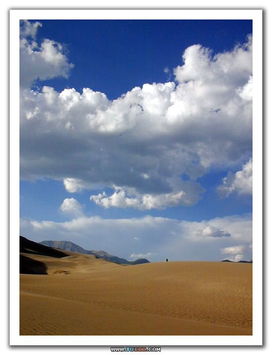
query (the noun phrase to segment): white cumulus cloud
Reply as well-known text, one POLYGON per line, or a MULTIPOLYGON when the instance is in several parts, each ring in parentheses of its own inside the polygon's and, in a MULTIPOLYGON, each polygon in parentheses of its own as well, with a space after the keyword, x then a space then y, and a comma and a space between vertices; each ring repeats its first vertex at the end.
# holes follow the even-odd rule
POLYGON ((88 183, 77 178, 68 178, 68 177, 63 179, 63 183, 65 188, 67 192, 74 193, 80 192, 81 191, 85 189, 97 188, 98 186, 94 184, 88 183))
POLYGON ((111 196, 107 196, 105 192, 90 196, 90 199, 96 203, 96 204, 106 208, 112 207, 125 208, 133 208, 141 210, 162 209, 169 207, 181 205, 191 205, 195 203, 198 198, 198 195, 194 196, 193 192, 180 191, 162 194, 139 194, 134 191, 131 191, 120 188, 115 188, 115 192, 111 196))
POLYGON ((65 198, 60 207, 60 210, 64 213, 69 215, 78 217, 82 215, 83 213, 81 204, 75 199, 73 198, 65 198))
POLYGON ((227 197, 231 194, 236 193, 239 195, 251 195, 252 193, 252 162, 251 158, 248 162, 243 165, 242 169, 234 173, 235 174, 230 173, 225 177, 223 178, 222 183, 218 188, 218 192, 223 196, 227 197))
POLYGON ((252 100, 253 82, 253 77, 251 76, 248 81, 243 87, 239 88, 238 89, 238 93, 244 100, 248 100, 248 101, 252 100))
MULTIPOLYGON (((105 94, 86 88, 79 92, 72 88, 59 92, 48 86, 36 91, 25 88, 21 93, 21 170, 22 178, 35 180, 44 177, 63 181, 67 191, 72 193, 98 186, 101 193, 92 196, 92 201, 104 207, 131 207, 141 209, 164 208, 181 204, 186 205, 194 204, 201 198, 203 190, 196 180, 207 173, 211 169, 228 170, 237 165, 251 154, 251 103, 248 86, 251 81, 251 38, 246 43, 236 47, 231 51, 212 55, 210 50, 199 45, 194 45, 187 48, 183 55, 183 64, 175 69, 176 82, 144 84, 140 87, 135 87, 115 100, 109 100, 105 94), (121 187, 109 196, 102 192, 114 186, 121 187)), ((50 40, 43 40, 40 45, 24 36, 21 41, 21 61, 23 82, 46 79, 60 75, 67 76, 71 66, 63 52, 62 45, 50 40)))
POLYGON ((60 76, 67 78, 70 70, 73 66, 73 65, 69 63, 67 58, 63 52, 63 46, 59 43, 45 38, 39 45, 35 40, 38 28, 42 25, 38 22, 32 23, 28 21, 24 21, 21 27, 20 52, 20 83, 22 87, 30 87, 33 81, 38 80, 45 80, 60 76))
POLYGON ((81 190, 82 190, 83 186, 80 180, 79 179, 71 178, 65 178, 63 181, 65 188, 67 191, 72 193, 77 192, 81 190))

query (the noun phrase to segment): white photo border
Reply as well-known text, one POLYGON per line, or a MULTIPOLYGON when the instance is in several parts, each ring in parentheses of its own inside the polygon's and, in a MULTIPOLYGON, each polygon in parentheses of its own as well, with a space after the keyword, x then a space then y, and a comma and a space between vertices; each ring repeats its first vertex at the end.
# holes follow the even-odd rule
POLYGON ((13 9, 9 11, 10 19, 10 146, 10 280, 10 346, 101 346, 127 344, 140 345, 158 344, 168 346, 261 346, 263 342, 263 196, 263 135, 262 94, 263 80, 262 76, 263 52, 262 46, 263 42, 262 23, 263 13, 261 9, 161 9, 93 9, 13 9), (19 329, 19 246, 18 242, 20 219, 19 208, 20 204, 19 195, 19 162, 20 140, 19 119, 20 115, 19 80, 19 23, 21 19, 41 20, 54 19, 58 20, 67 19, 71 20, 88 19, 144 19, 195 20, 200 19, 207 20, 241 19, 253 20, 253 76, 254 80, 253 97, 253 179, 253 279, 253 335, 249 336, 21 336, 19 329))

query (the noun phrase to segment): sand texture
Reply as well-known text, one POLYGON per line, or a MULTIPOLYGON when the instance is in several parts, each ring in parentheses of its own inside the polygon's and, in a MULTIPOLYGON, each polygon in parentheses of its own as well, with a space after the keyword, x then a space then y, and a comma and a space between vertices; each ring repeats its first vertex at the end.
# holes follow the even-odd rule
POLYGON ((35 260, 45 263, 48 275, 21 274, 20 327, 20 335, 251 335, 252 329, 251 321, 252 317, 252 264, 212 262, 165 262, 128 266, 119 265, 95 258, 94 256, 69 253, 68 257, 58 258, 41 255, 34 255, 35 260))

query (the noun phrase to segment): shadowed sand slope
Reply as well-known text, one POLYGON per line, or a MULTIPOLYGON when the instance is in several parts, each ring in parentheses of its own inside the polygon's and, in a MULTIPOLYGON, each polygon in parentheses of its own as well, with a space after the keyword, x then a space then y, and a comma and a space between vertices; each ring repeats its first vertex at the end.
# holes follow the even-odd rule
POLYGON ((21 275, 21 335, 28 335, 251 335, 251 264, 208 262, 180 262, 154 263, 131 266, 123 266, 103 261, 92 256, 69 253, 68 257, 58 259, 40 255, 35 258, 47 265, 48 275, 21 275))
POLYGON ((51 256, 52 257, 61 258, 67 256, 67 255, 68 254, 63 251, 43 245, 39 243, 34 242, 24 237, 20 236, 20 252, 25 253, 43 255, 51 256))
POLYGON ((24 237, 20 236, 20 273, 25 274, 47 274, 47 264, 43 260, 39 260, 39 256, 46 256, 52 258, 62 258, 68 256, 68 254, 60 250, 55 249, 47 246, 42 245, 39 243, 34 242, 24 237))

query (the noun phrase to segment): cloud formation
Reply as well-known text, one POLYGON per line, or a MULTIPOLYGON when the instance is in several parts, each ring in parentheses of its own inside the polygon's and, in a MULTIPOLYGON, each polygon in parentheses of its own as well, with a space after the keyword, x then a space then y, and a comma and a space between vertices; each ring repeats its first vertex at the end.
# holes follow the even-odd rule
POLYGON ((204 237, 220 238, 225 237, 230 237, 231 235, 231 234, 225 231, 219 229, 213 226, 208 225, 204 227, 201 232, 204 237))
POLYGON ((144 253, 134 254, 133 252, 130 256, 130 260, 141 259, 141 258, 150 259, 152 257, 152 253, 151 252, 147 252, 147 253, 142 254, 144 253))
POLYGON ((72 66, 64 54, 62 45, 53 41, 45 39, 40 45, 25 35, 34 37, 40 25, 27 23, 21 39, 21 72, 22 76, 21 105, 21 173, 23 179, 38 179, 44 177, 63 181, 66 191, 73 193, 98 186, 101 192, 91 196, 91 200, 101 206, 108 207, 131 207, 139 209, 165 208, 180 205, 192 205, 202 197, 203 189, 196 180, 214 168, 226 170, 241 166, 251 153, 251 111, 250 88, 252 82, 251 71, 251 38, 245 43, 236 47, 231 51, 217 54, 213 56, 210 50, 199 45, 194 45, 187 48, 183 55, 183 63, 174 70, 175 82, 144 84, 129 91, 115 100, 109 100, 105 94, 85 87, 80 93, 74 89, 66 89, 60 92, 46 85, 39 91, 28 89, 35 78, 43 80, 59 76, 67 77, 72 66), (108 195, 105 189, 112 189, 112 195, 108 195))
POLYGON ((114 207, 123 208, 133 208, 141 210, 162 209, 175 206, 182 205, 192 205, 198 200, 200 189, 195 183, 195 185, 186 183, 184 183, 184 189, 180 191, 162 194, 139 194, 132 189, 126 189, 115 187, 115 192, 111 196, 107 196, 105 192, 90 196, 90 200, 94 201, 96 204, 106 208, 114 207))
POLYGON ((228 176, 224 177, 222 181, 222 184, 218 187, 218 191, 221 195, 226 197, 230 195, 235 193, 239 195, 251 195, 252 193, 252 160, 250 159, 247 163, 243 165, 242 169, 234 173, 229 173, 228 176))
POLYGON ((167 257, 171 260, 222 260, 222 251, 231 258, 243 254, 244 259, 251 259, 251 234, 252 224, 250 215, 240 216, 230 216, 195 222, 167 218, 146 216, 139 218, 106 219, 96 216, 86 216, 82 215, 64 222, 21 220, 21 234, 34 240, 41 241, 45 239, 62 240, 69 239, 87 249, 102 249, 110 253, 121 257, 130 258, 142 256, 148 254, 150 261, 162 261, 167 257), (243 253, 239 250, 233 248, 234 244, 243 247, 243 253))
POLYGON ((221 250, 222 254, 228 255, 229 259, 229 260, 233 261, 238 262, 244 258, 245 245, 237 245, 235 246, 226 247, 221 250))
POLYGON ((20 34, 21 38, 36 39, 37 32, 39 28, 39 27, 43 27, 41 23, 37 21, 35 22, 31 22, 26 20, 22 20, 20 23, 20 34))
POLYGON ((35 40, 38 28, 42 26, 41 23, 37 22, 22 21, 21 26, 20 53, 20 85, 23 87, 30 87, 33 82, 38 79, 41 80, 51 79, 60 76, 67 78, 70 70, 74 65, 69 63, 67 58, 63 52, 63 47, 61 44, 49 39, 44 39, 39 45, 35 40))
POLYGON ((65 198, 60 207, 60 210, 64 213, 71 216, 75 216, 78 217, 82 215, 83 213, 81 204, 74 198, 65 198))
POLYGON ((72 193, 76 193, 81 191, 85 189, 90 189, 99 187, 97 185, 82 181, 81 179, 73 178, 64 178, 63 181, 64 186, 67 192, 72 193))

